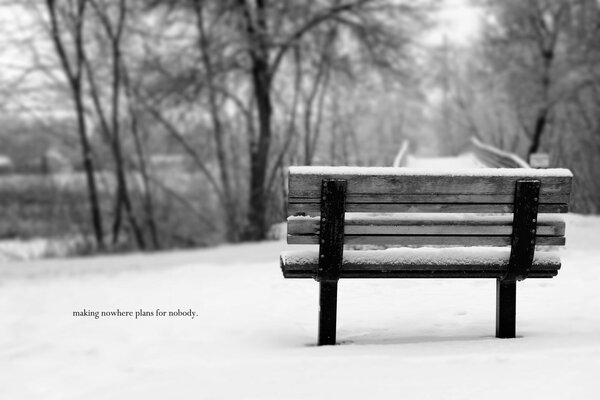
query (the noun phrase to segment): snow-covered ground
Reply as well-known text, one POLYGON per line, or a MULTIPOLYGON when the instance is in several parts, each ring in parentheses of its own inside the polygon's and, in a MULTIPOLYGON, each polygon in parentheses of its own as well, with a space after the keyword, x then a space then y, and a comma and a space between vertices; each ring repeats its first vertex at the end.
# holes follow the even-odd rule
POLYGON ((203 399, 537 399, 600 399, 600 218, 570 215, 567 220, 567 248, 561 251, 564 266, 556 279, 530 280, 519 284, 517 339, 508 340, 494 339, 495 285, 494 280, 346 280, 340 282, 338 332, 339 346, 316 347, 318 285, 312 280, 284 280, 279 269, 278 253, 289 246, 279 241, 193 251, 62 260, 29 261, 0 264, 0 399, 203 399), (194 310, 196 317, 73 317, 73 311, 115 311, 194 310))

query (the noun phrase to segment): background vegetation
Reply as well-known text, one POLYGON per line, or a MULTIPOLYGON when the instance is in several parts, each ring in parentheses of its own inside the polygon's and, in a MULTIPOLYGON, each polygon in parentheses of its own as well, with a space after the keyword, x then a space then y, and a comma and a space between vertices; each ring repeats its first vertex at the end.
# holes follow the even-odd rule
POLYGON ((5 0, 0 8, 3 18, 3 66, 0 75, 0 238, 80 237, 88 252, 135 248, 145 250, 265 239, 271 225, 284 219, 286 168, 290 165, 390 165, 403 140, 410 139, 413 152, 424 155, 455 155, 463 151, 471 136, 527 159, 531 153, 549 152, 552 166, 572 168, 576 176, 573 212, 598 213, 600 206, 600 180, 596 178, 600 152, 600 5, 594 0, 472 1, 480 16, 480 33, 467 43, 457 44, 448 36, 438 44, 427 44, 427 36, 436 30, 435 16, 442 2, 366 0, 318 0, 295 2, 260 0, 159 0, 140 2, 129 0, 48 0, 23 3, 5 0))

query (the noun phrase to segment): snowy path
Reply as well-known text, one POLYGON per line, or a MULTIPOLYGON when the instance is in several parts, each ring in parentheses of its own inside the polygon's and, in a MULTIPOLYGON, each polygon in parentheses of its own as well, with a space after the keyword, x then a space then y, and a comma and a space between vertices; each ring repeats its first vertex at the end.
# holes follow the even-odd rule
POLYGON ((419 157, 411 155, 408 155, 406 161, 406 167, 415 168, 446 169, 449 168, 486 168, 487 166, 480 161, 473 153, 465 153, 455 157, 419 157))
POLYGON ((283 280, 278 264, 278 252, 288 246, 280 242, 225 247, 209 250, 92 258, 88 260, 58 260, 0 264, 0 399, 357 399, 407 398, 412 399, 595 399, 600 398, 600 240, 600 217, 570 216, 567 223, 568 248, 563 251, 563 268, 555 280, 529 280, 519 286, 517 340, 494 339, 494 281, 480 280, 361 280, 340 282, 338 338, 344 345, 332 347, 316 347, 317 286, 313 280, 283 280), (162 310, 193 309, 198 315, 193 319, 186 317, 107 318, 73 317, 71 312, 85 308, 95 310, 162 310))

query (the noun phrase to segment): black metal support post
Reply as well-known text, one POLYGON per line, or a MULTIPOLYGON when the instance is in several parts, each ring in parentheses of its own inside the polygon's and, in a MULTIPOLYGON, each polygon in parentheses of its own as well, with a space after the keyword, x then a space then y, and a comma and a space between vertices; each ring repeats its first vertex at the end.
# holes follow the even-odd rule
POLYGON ((319 313, 318 336, 318 345, 334 345, 336 341, 336 329, 337 307, 337 295, 338 281, 320 281, 319 313))
POLYGON ((505 281, 498 279, 496 287, 496 338, 514 338, 516 333, 516 281, 505 281))
POLYGON ((516 184, 515 196, 513 214, 513 227, 511 245, 511 252, 507 272, 503 279, 511 281, 513 280, 520 281, 526 278, 531 267, 533 260, 535 250, 538 206, 539 201, 540 181, 536 180, 519 180, 516 184))
POLYGON ((319 253, 319 264, 316 279, 320 284, 318 345, 332 345, 336 343, 337 290, 343 256, 344 226, 344 221, 346 190, 347 185, 345 180, 326 179, 322 181, 321 200, 320 240, 319 253))
POLYGON ((521 180, 516 183, 514 206, 513 229, 509 262, 506 274, 501 278, 497 280, 496 301, 496 338, 514 338, 516 333, 516 282, 526 279, 533 262, 536 239, 537 215, 539 199, 540 181, 536 180, 521 180))

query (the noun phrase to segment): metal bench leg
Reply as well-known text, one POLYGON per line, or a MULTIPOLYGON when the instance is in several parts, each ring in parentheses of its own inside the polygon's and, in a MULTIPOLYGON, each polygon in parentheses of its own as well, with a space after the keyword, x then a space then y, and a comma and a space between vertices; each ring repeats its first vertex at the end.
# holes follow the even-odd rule
POLYGON ((539 180, 523 179, 516 182, 514 202, 513 231, 511 237, 511 251, 506 274, 497 280, 496 329, 496 338, 514 338, 516 329, 516 282, 526 278, 532 265, 535 251, 539 195, 541 183, 539 180))
POLYGON ((516 314, 516 281, 505 281, 498 279, 496 289, 496 338, 515 338, 516 314))
POLYGON ((334 345, 336 341, 336 325, 337 303, 337 295, 338 281, 320 281, 319 320, 318 345, 334 345))
POLYGON ((316 275, 316 279, 320 284, 318 345, 334 345, 336 341, 337 287, 343 260, 344 226, 345 203, 347 186, 347 181, 338 179, 324 179, 322 183, 321 200, 320 242, 319 251, 319 264, 316 275))

